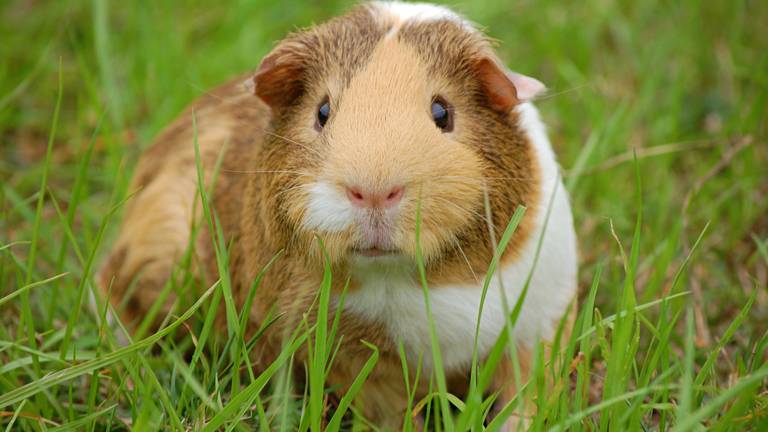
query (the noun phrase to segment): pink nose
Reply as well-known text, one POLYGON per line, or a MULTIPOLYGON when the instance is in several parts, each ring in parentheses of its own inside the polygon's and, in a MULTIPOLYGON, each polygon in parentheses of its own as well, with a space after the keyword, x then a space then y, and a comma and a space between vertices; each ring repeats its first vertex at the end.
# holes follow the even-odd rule
POLYGON ((390 208, 398 204, 401 200, 404 192, 404 188, 400 186, 396 186, 382 192, 377 192, 354 186, 346 187, 346 193, 348 198, 353 205, 362 208, 390 208))

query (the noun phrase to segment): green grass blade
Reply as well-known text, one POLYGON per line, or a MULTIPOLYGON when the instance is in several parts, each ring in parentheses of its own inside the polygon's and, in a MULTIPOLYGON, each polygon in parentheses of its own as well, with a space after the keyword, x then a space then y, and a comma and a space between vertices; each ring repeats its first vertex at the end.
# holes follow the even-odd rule
POLYGON ((715 415, 720 408, 728 402, 738 397, 740 393, 752 386, 768 378, 768 367, 764 367, 747 376, 743 377, 731 387, 723 391, 716 396, 708 403, 703 405, 685 417, 679 419, 679 421, 671 430, 671 432, 682 432, 696 429, 701 422, 715 415))
POLYGON ((433 373, 437 381, 438 387, 440 393, 439 404, 443 418, 445 428, 449 431, 453 430, 453 419, 448 405, 446 377, 442 363, 442 358, 439 339, 431 310, 429 290, 426 278, 426 274, 424 261, 421 250, 421 242, 420 238, 421 226, 421 200, 420 198, 417 205, 416 214, 415 239, 416 245, 416 260, 418 268, 419 278, 424 296, 425 310, 428 319, 432 356, 432 360, 434 371, 433 373))
POLYGON ((232 398, 205 426, 201 432, 212 432, 217 430, 227 422, 240 417, 240 411, 249 408, 250 404, 259 394, 267 383, 275 373, 295 352, 306 340, 309 335, 306 333, 302 333, 286 346, 275 361, 260 374, 255 381, 251 383, 232 398))
POLYGON ((35 381, 12 390, 0 396, 0 408, 16 403, 55 385, 123 360, 129 355, 153 345, 166 336, 170 334, 192 315, 215 290, 218 286, 218 282, 213 285, 183 314, 176 320, 166 327, 156 333, 130 345, 98 358, 75 365, 49 374, 35 381))
POLYGON ((337 409, 328 424, 326 430, 334 432, 339 430, 343 416, 349 408, 352 402, 361 389, 365 381, 375 366, 378 361, 379 355, 378 347, 364 341, 360 341, 373 351, 372 353, 355 378, 349 388, 340 401, 337 409))
POLYGON ((42 286, 55 281, 70 274, 65 272, 40 281, 35 282, 31 283, 12 292, 12 293, 0 298, 0 306, 7 302, 24 293, 25 293, 35 287, 42 286))

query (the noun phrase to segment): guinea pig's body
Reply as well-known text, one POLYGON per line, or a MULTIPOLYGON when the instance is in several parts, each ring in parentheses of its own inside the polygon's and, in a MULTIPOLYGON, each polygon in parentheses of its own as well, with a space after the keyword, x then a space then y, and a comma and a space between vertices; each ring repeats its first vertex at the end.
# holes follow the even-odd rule
MULTIPOLYGON (((252 355, 256 369, 266 367, 280 351, 284 338, 311 308, 323 276, 324 259, 332 265, 332 307, 347 286, 338 334, 343 341, 327 381, 346 389, 371 353, 361 340, 377 345, 382 356, 359 397, 372 419, 396 427, 407 402, 398 347, 402 343, 413 371, 420 357, 427 372, 432 368, 429 322, 416 259, 418 251, 423 258, 432 318, 440 344, 443 366, 452 384, 461 387, 471 365, 475 331, 485 275, 508 222, 520 205, 527 210, 501 258, 487 290, 477 343, 480 359, 489 352, 527 283, 529 287, 514 331, 524 373, 538 340, 551 341, 562 319, 574 310, 576 287, 576 243, 570 207, 542 121, 529 100, 543 88, 537 81, 503 69, 483 36, 464 20, 441 6, 374 3, 358 6, 344 16, 288 37, 270 53, 244 87, 240 78, 206 94, 165 131, 140 160, 131 188, 136 192, 127 205, 121 233, 99 277, 123 321, 133 322, 159 301, 169 308, 173 299, 159 296, 177 264, 194 245, 193 265, 201 279, 211 282, 219 277, 211 235, 201 217, 194 143, 198 144, 206 186, 211 189, 212 205, 229 248, 229 276, 238 308, 245 300, 256 276, 275 258, 259 285, 250 313, 252 333, 271 316, 281 316, 259 340, 252 355), (190 226, 200 227, 194 238, 190 226)), ((509 365, 502 364, 492 386, 501 392, 500 404, 515 395, 509 365)))

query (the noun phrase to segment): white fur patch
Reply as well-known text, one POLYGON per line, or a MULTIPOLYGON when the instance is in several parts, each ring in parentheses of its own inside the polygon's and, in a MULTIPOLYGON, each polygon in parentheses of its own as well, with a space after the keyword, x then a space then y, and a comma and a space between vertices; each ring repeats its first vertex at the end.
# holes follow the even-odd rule
POLYGON ((304 217, 304 227, 311 230, 314 229, 327 232, 339 232, 348 228, 352 223, 354 219, 354 209, 349 201, 339 189, 328 183, 323 181, 308 184, 305 188, 309 198, 307 206, 307 210, 304 217))
POLYGON ((422 22, 449 19, 447 20, 463 21, 460 16, 446 7, 427 3, 408 3, 396 1, 379 1, 374 4, 391 15, 398 17, 400 21, 418 21, 422 22))
POLYGON ((387 36, 391 36, 397 33, 404 23, 409 22, 428 22, 444 20, 449 20, 461 24, 466 30, 474 30, 474 28, 469 22, 453 11, 446 7, 427 3, 408 3, 396 1, 377 1, 372 3, 384 14, 395 17, 399 23, 390 30, 387 36))
MULTIPOLYGON (((558 176, 558 167, 537 110, 529 103, 518 106, 521 125, 532 142, 540 164, 542 180, 541 198, 534 233, 522 249, 519 259, 503 268, 492 278, 485 301, 478 343, 480 356, 486 354, 505 325, 505 313, 501 296, 505 294, 509 308, 513 308, 531 271, 533 271, 527 295, 515 329, 517 340, 531 347, 539 338, 552 339, 558 322, 575 296, 577 284, 577 261, 576 240, 568 197, 558 176), (548 206, 555 193, 546 233, 543 229, 548 206), (543 238, 537 264, 533 269, 538 243, 543 232, 543 238)), ((428 321, 421 287, 408 270, 395 271, 389 268, 383 278, 381 273, 366 275, 360 288, 345 297, 345 307, 348 311, 382 324, 387 328, 394 340, 403 342, 411 358, 416 359, 421 352, 427 367, 432 364, 428 321)), ((454 371, 470 365, 482 285, 430 287, 430 304, 438 336, 445 369, 454 371)))

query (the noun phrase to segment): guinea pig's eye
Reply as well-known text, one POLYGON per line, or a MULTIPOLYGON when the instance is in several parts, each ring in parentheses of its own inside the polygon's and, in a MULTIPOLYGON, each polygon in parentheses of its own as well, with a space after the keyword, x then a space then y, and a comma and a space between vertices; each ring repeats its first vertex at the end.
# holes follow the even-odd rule
POLYGON ((316 128, 317 130, 321 130, 325 125, 328 120, 330 113, 330 106, 327 97, 320 105, 317 111, 316 128))
POLYGON ((436 98, 431 105, 431 115, 436 126, 444 132, 451 132, 453 129, 453 119, 452 108, 442 98, 436 98))

